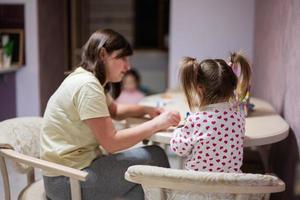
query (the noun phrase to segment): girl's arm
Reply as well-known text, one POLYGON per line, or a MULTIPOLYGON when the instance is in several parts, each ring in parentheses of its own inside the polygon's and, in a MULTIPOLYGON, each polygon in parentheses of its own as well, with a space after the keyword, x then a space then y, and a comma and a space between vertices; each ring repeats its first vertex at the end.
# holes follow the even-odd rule
POLYGON ((170 149, 175 153, 180 156, 186 156, 190 154, 192 150, 194 141, 194 139, 193 134, 194 136, 193 130, 194 124, 191 119, 192 118, 188 118, 187 121, 183 127, 179 128, 176 129, 173 134, 172 138, 170 142, 170 149))
POLYGON ((167 111, 151 120, 139 125, 132 128, 124 129, 125 130, 116 131, 113 125, 111 117, 105 117, 95 118, 84 120, 85 123, 90 127, 98 142, 107 152, 112 153, 126 149, 149 137, 159 130, 165 129, 171 126, 177 126, 180 120, 180 116, 178 112, 171 111, 167 111))
POLYGON ((120 120, 124 119, 128 117, 143 117, 143 116, 148 114, 151 118, 155 117, 161 113, 162 111, 162 109, 146 106, 139 105, 135 104, 122 104, 116 103, 113 101, 109 106, 109 110, 110 114, 113 119, 120 120))

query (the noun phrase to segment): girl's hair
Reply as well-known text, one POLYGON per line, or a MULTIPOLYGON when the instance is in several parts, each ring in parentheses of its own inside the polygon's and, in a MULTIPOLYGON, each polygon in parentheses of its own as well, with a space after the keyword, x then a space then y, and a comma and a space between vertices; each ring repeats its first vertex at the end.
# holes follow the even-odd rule
POLYGON ((230 60, 231 68, 235 71, 240 71, 236 74, 238 78, 238 80, 237 87, 235 92, 236 98, 238 101, 242 101, 246 96, 250 89, 251 75, 251 68, 249 63, 247 59, 240 53, 234 53, 236 52, 230 54, 230 60))
POLYGON ((183 58, 182 63, 181 61, 180 77, 184 92, 187 98, 188 104, 191 109, 197 107, 201 107, 210 104, 217 103, 223 101, 228 101, 230 97, 234 97, 234 92, 236 88, 239 89, 238 94, 246 95, 248 89, 250 84, 250 79, 251 71, 250 66, 246 59, 242 55, 237 53, 231 54, 232 64, 239 64, 241 68, 241 75, 242 79, 239 79, 233 71, 231 66, 221 59, 206 59, 198 63, 195 58, 187 57, 183 58))
POLYGON ((92 34, 82 49, 81 62, 79 66, 93 73, 97 78, 102 85, 106 82, 106 70, 103 62, 99 56, 101 48, 105 48, 105 49, 109 55, 114 51, 119 50, 117 58, 121 58, 127 56, 129 56, 133 54, 132 48, 129 43, 122 35, 115 31, 110 29, 104 29, 102 30, 98 30, 92 34))

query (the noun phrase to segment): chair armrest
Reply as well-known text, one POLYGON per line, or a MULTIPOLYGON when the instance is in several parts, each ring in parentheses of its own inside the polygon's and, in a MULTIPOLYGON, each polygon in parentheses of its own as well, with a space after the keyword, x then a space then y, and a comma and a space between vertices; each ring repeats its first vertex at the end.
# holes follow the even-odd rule
POLYGON ((255 174, 235 173, 198 172, 176 169, 172 169, 152 166, 140 165, 136 165, 128 168, 125 174, 125 179, 132 182, 141 184, 144 186, 158 188, 164 188, 176 190, 181 190, 195 192, 228 193, 267 193, 280 192, 285 190, 285 183, 275 176, 255 174))
POLYGON ((33 167, 43 169, 41 170, 46 170, 54 172, 58 174, 58 175, 62 175, 68 177, 78 180, 83 181, 85 181, 88 174, 87 172, 76 169, 58 164, 43 160, 29 156, 22 154, 19 153, 11 149, 0 149, 0 155, 4 157, 9 158, 17 162, 23 163, 33 167))

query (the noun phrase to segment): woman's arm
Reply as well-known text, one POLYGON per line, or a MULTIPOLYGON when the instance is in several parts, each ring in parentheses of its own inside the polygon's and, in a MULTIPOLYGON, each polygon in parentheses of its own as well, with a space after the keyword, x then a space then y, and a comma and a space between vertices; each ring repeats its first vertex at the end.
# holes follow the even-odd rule
POLYGON ((112 120, 110 117, 95 118, 84 120, 86 124, 90 127, 98 142, 104 149, 110 153, 112 153, 126 149, 149 137, 156 132, 160 130, 168 128, 170 126, 176 126, 180 120, 180 116, 178 112, 171 111, 167 111, 151 120, 132 128, 124 129, 125 130, 116 131, 113 125, 112 120))
POLYGON ((124 119, 128 117, 143 117, 143 116, 148 114, 151 118, 155 117, 160 114, 163 110, 162 109, 146 106, 139 105, 135 104, 120 104, 113 102, 109 105, 109 108, 110 114, 113 119, 120 120, 124 119))

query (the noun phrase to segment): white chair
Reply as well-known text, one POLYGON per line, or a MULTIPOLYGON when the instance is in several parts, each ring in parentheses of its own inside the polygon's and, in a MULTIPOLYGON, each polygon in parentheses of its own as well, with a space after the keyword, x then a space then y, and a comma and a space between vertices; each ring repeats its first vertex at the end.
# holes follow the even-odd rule
POLYGON ((146 200, 216 200, 263 200, 268 199, 270 193, 281 192, 285 190, 285 183, 277 177, 269 175, 238 173, 225 173, 203 172, 198 172, 185 170, 164 168, 160 167, 141 165, 136 165, 128 168, 125 174, 125 179, 135 183, 141 184, 144 190, 146 200))
POLYGON ((0 122, 0 165, 1 173, 4 185, 4 196, 5 200, 11 200, 10 186, 6 163, 6 159, 10 159, 16 163, 16 172, 25 173, 27 174, 27 185, 18 196, 18 200, 38 200, 45 199, 43 180, 35 181, 34 168, 51 171, 70 178, 71 192, 72 200, 80 200, 81 196, 80 185, 79 181, 85 181, 88 173, 83 171, 39 159, 40 137, 40 130, 42 123, 42 117, 24 117, 22 118, 16 118, 7 120, 0 122))

